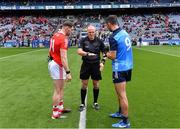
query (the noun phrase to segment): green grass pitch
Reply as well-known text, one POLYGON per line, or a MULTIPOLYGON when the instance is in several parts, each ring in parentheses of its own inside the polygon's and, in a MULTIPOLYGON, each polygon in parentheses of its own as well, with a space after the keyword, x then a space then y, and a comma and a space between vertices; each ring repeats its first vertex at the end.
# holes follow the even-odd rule
MULTIPOLYGON (((81 62, 81 58, 76 53, 76 48, 70 48, 68 52, 69 62, 73 79, 71 82, 66 84, 65 89, 65 95, 64 99, 65 103, 65 107, 69 107, 72 108, 72 112, 68 114, 66 119, 53 120, 50 118, 52 107, 52 96, 53 88, 52 81, 49 76, 46 59, 47 57, 48 49, 10 48, 0 48, 0 128, 78 128, 79 124, 79 118, 80 114, 78 111, 78 107, 80 103, 80 88, 81 84, 79 78, 79 73, 81 62)), ((133 48, 134 62, 134 66, 132 78, 132 81, 128 83, 127 91, 129 102, 129 114, 132 128, 180 128, 180 46, 148 46, 150 47, 133 48)), ((103 80, 100 83, 100 90, 99 103, 102 108, 98 111, 92 109, 93 96, 92 91, 92 82, 89 81, 86 128, 111 128, 111 124, 118 122, 118 119, 112 119, 107 115, 116 111, 118 107, 117 101, 111 75, 111 62, 109 59, 105 65, 104 71, 102 73, 103 80)))

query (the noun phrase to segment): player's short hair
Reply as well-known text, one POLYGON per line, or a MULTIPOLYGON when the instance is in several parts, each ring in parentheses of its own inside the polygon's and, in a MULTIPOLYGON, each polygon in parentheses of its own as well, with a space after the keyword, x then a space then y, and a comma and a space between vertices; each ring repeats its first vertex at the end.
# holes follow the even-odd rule
POLYGON ((108 23, 115 25, 119 25, 118 19, 116 15, 110 15, 106 18, 105 22, 108 23))
POLYGON ((73 28, 73 23, 70 21, 65 21, 62 26, 65 27, 66 27, 66 26, 71 28, 72 26, 73 28))

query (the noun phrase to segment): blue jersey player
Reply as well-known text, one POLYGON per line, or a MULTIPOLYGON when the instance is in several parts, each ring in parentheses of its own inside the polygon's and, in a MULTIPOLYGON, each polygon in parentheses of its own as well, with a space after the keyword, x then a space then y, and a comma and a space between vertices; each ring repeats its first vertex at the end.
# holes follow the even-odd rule
POLYGON ((112 124, 112 127, 123 128, 128 128, 130 127, 130 123, 128 117, 128 101, 126 93, 126 83, 131 80, 131 74, 133 66, 133 60, 132 53, 131 40, 127 32, 119 27, 117 16, 113 15, 110 15, 106 20, 106 24, 108 29, 113 32, 109 39, 110 49, 111 50, 107 53, 107 57, 112 60, 113 80, 119 103, 119 111, 110 115, 111 117, 116 118, 121 118, 121 119, 118 123, 112 124))

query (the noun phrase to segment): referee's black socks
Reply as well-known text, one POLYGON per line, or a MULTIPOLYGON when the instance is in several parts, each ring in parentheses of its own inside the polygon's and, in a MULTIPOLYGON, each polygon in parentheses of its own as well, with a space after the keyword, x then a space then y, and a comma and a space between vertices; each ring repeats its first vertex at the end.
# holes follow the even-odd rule
POLYGON ((85 105, 85 96, 86 98, 87 89, 81 89, 81 103, 85 105))
POLYGON ((97 103, 97 101, 99 94, 99 88, 93 88, 94 101, 94 103, 97 103))

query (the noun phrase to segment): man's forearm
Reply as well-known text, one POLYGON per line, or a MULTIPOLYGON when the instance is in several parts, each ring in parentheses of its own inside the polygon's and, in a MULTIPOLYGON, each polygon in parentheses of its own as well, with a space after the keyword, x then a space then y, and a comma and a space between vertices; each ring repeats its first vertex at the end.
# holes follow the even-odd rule
POLYGON ((81 56, 87 56, 88 53, 84 51, 80 48, 77 50, 77 53, 81 56))
POLYGON ((68 64, 67 54, 67 50, 61 49, 60 51, 61 55, 61 59, 63 67, 64 67, 65 71, 69 71, 70 70, 68 64))
POLYGON ((62 60, 62 64, 65 70, 66 71, 70 71, 68 64, 68 62, 67 58, 63 58, 62 60))

